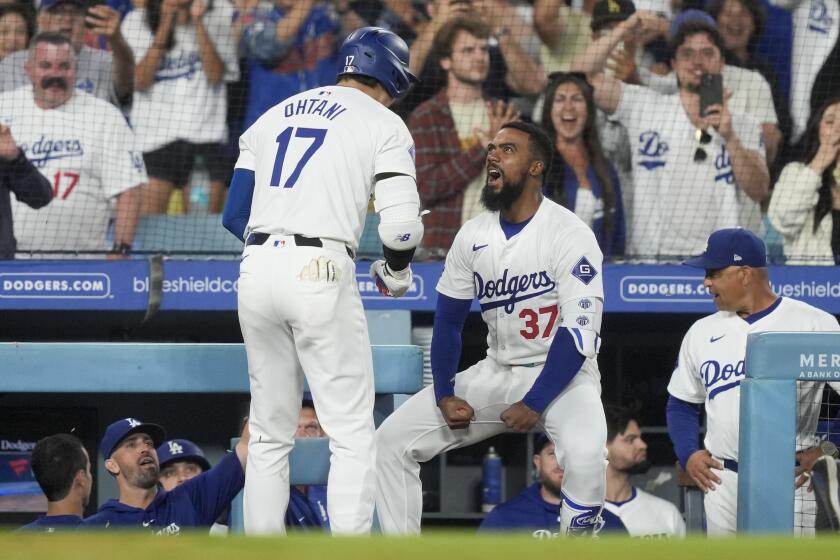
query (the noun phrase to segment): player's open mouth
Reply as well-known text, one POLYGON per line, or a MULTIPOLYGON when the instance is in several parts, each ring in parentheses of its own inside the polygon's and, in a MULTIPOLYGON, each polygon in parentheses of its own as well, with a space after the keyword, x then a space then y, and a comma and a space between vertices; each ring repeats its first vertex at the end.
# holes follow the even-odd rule
POLYGON ((142 459, 141 459, 139 463, 141 467, 142 466, 151 465, 149 464, 154 465, 154 459, 151 457, 146 457, 142 459))
POLYGON ((496 166, 491 164, 492 165, 488 165, 487 172, 487 184, 490 185, 496 184, 501 178, 503 174, 500 169, 496 166))

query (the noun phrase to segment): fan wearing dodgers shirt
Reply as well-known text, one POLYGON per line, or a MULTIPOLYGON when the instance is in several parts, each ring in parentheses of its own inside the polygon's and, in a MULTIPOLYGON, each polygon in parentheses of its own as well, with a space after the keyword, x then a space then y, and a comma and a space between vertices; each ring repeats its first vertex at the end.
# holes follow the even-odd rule
POLYGON ((385 259, 374 262, 369 271, 383 294, 399 298, 412 286, 411 260, 423 234, 411 135, 400 118, 386 108, 407 93, 415 77, 408 71, 409 49, 403 40, 391 32, 374 26, 357 29, 347 38, 338 53, 344 64, 336 85, 313 89, 288 98, 262 115, 240 138, 240 151, 223 216, 223 225, 246 243, 240 267, 238 310, 250 373, 252 437, 244 500, 244 529, 251 534, 282 534, 289 495, 288 455, 292 448, 303 391, 304 371, 321 424, 331 440, 332 460, 327 489, 329 517, 333 534, 367 534, 371 529, 375 489, 374 394, 372 358, 354 260, 371 195, 375 190, 375 207, 381 218, 379 229, 385 259))
POLYGON ((139 215, 139 193, 136 187, 147 180, 142 158, 133 151, 134 136, 121 113, 111 104, 74 88, 77 69, 77 58, 68 38, 59 33, 40 33, 30 43, 26 70, 33 84, 0 94, 0 122, 9 127, 23 155, 52 183, 53 199, 48 206, 35 210, 19 202, 13 204, 14 229, 19 251, 104 252, 108 250, 106 236, 111 215, 110 204, 115 201, 114 243, 113 251, 125 255, 130 251, 139 215))
MULTIPOLYGON (((734 534, 736 530, 740 383, 743 378, 747 336, 752 333, 776 331, 824 332, 840 330, 836 317, 805 303, 776 295, 770 288, 764 243, 752 232, 739 228, 718 230, 710 235, 705 252, 701 256, 688 260, 685 265, 705 269, 704 285, 710 292, 719 311, 694 323, 683 339, 677 364, 668 386, 667 424, 677 457, 688 474, 704 492, 707 532, 711 535, 734 534), (699 413, 704 404, 707 418, 707 429, 703 449, 699 448, 699 413)), ((824 383, 798 383, 797 458, 807 469, 818 455, 818 439, 815 434, 824 383)), ((813 533, 815 509, 812 495, 807 495, 802 486, 797 493, 794 527, 813 533)))
POLYGON ((487 180, 481 195, 486 211, 464 224, 456 236, 437 287, 438 295, 431 347, 431 358, 434 383, 409 399, 384 421, 377 431, 377 511, 383 532, 391 534, 419 533, 422 507, 421 465, 444 451, 476 443, 503 432, 526 432, 539 425, 556 446, 558 462, 563 469, 560 533, 591 534, 599 524, 605 490, 606 428, 600 396, 600 375, 596 361, 603 302, 602 255, 592 231, 570 211, 543 197, 541 189, 550 165, 552 143, 540 128, 530 123, 505 123, 488 146, 486 162, 487 180), (474 298, 478 299, 488 331, 488 356, 463 372, 457 372, 460 356, 461 332, 474 298))

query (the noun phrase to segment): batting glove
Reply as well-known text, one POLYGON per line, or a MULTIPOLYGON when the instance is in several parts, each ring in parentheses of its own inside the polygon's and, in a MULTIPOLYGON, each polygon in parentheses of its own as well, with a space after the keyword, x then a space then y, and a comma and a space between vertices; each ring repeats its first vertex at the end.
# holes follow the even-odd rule
POLYGON ((403 296, 411 286, 413 276, 409 265, 404 270, 398 271, 392 270, 387 264, 385 260, 378 260, 373 262, 370 268, 370 276, 375 280, 378 290, 384 295, 396 298, 403 296))

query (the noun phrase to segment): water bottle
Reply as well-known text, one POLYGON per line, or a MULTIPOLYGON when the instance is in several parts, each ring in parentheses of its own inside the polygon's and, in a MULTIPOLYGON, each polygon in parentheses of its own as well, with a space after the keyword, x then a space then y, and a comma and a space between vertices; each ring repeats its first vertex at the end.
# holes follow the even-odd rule
POLYGON ((495 506, 501 503, 502 499, 502 464, 500 456, 496 453, 495 448, 491 446, 488 451, 483 460, 482 467, 482 512, 486 513, 491 511, 495 506))
POLYGON ((210 189, 210 177, 207 171, 205 161, 202 156, 195 157, 195 164, 190 177, 189 210, 189 214, 199 214, 204 215, 208 213, 210 189))

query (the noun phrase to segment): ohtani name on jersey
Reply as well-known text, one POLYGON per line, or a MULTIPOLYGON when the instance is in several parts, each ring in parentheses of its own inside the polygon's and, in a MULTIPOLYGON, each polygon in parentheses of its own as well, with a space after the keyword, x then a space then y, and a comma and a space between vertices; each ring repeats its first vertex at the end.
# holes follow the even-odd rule
POLYGON ((44 167, 48 161, 52 160, 78 156, 82 156, 84 153, 80 139, 49 139, 42 135, 39 139, 31 144, 25 143, 20 144, 21 149, 29 160, 37 167, 44 167))
POLYGON ((703 378, 704 383, 707 390, 714 386, 708 393, 709 400, 713 400, 718 394, 739 386, 740 380, 745 374, 745 364, 744 360, 740 360, 737 364, 722 364, 714 360, 706 360, 700 367, 700 374, 703 378))
POLYGON ((327 100, 316 98, 311 99, 302 99, 295 102, 289 102, 284 107, 284 117, 291 117, 297 115, 306 114, 319 115, 331 121, 348 109, 336 102, 330 104, 327 100))
POLYGON ((553 290, 556 284, 546 271, 534 272, 534 273, 509 276, 509 270, 505 269, 500 278, 485 281, 478 272, 474 272, 474 283, 476 292, 482 311, 502 307, 509 314, 513 313, 516 303, 540 296, 553 290), (494 301, 483 302, 484 299, 497 298, 502 296, 510 296, 504 299, 498 299, 494 301), (523 295, 518 294, 528 292, 523 295))

